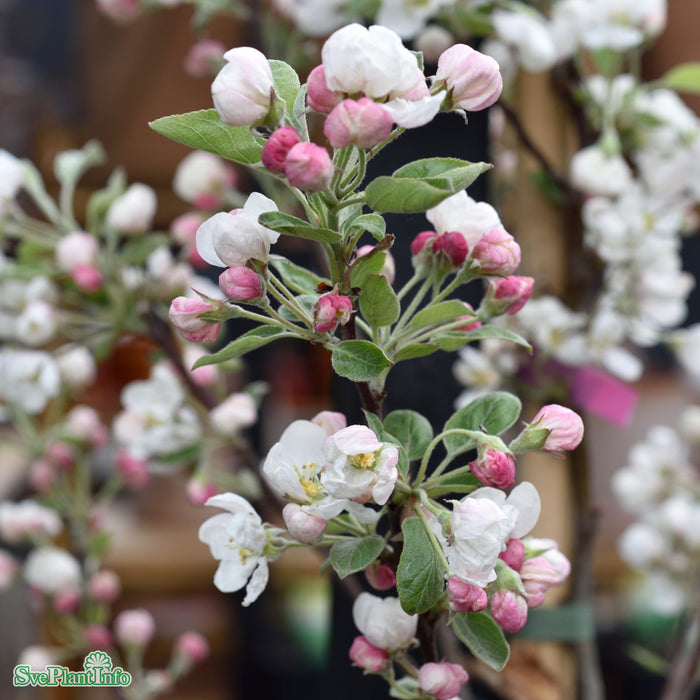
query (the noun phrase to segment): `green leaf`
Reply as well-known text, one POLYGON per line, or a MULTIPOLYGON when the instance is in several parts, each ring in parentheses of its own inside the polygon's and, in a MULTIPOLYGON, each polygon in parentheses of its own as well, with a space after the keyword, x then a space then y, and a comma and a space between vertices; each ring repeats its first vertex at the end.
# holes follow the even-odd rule
POLYGON ((384 422, 385 429, 399 440, 407 455, 409 460, 417 459, 422 457, 433 438, 433 431, 430 422, 418 412, 410 410, 397 410, 390 413, 386 418, 384 422))
POLYGON ((258 348, 278 339, 286 337, 293 337, 293 334, 273 326, 261 326, 245 333, 234 340, 221 350, 210 355, 206 355, 198 359, 195 363, 193 367, 194 368, 212 364, 218 364, 241 356, 250 351, 258 348))
POLYGON ((435 206, 451 195, 466 188, 482 173, 491 167, 488 163, 474 163, 453 158, 428 158, 406 164, 389 176, 378 177, 369 184, 366 190, 366 202, 375 212, 414 213, 423 212, 435 206))
POLYGON ((410 516, 402 524, 404 543, 397 571, 397 589, 402 608, 409 614, 423 613, 432 608, 442 596, 444 588, 445 570, 428 534, 419 518, 410 516))
POLYGON ((386 223, 384 219, 381 215, 374 213, 362 214, 351 220, 348 226, 348 230, 360 230, 369 232, 376 240, 380 241, 384 238, 386 231, 386 223))
POLYGON ((378 535, 373 535, 365 537, 353 539, 335 543, 330 550, 330 561, 339 578, 343 578, 350 574, 364 569, 377 559, 384 547, 384 539, 378 535))
POLYGON ((407 327, 410 330, 417 330, 431 326, 440 325, 451 322, 469 314, 469 311, 462 301, 454 300, 448 300, 430 306, 419 311, 411 320, 407 327))
POLYGON ((210 109, 163 117, 148 124, 153 130, 175 141, 196 149, 207 151, 238 163, 249 165, 259 162, 262 149, 262 141, 254 137, 247 126, 234 127, 223 123, 215 109, 210 109))
POLYGON ((330 281, 314 274, 308 270, 280 256, 270 256, 269 261, 270 263, 280 275, 286 286, 300 294, 317 294, 319 284, 328 284, 330 287, 330 281))
POLYGON ((54 161, 54 172, 57 179, 64 186, 69 185, 73 187, 87 170, 97 165, 101 165, 106 159, 106 154, 101 144, 95 140, 90 140, 80 149, 73 149, 61 152, 56 157, 54 161))
POLYGON ((476 340, 491 339, 496 339, 509 341, 521 346, 532 352, 531 344, 519 335, 509 330, 493 325, 486 324, 465 333, 466 341, 471 342, 476 340))
POLYGON ((107 211, 114 200, 125 192, 127 184, 126 176, 123 170, 117 169, 111 174, 107 183, 106 187, 98 191, 91 195, 88 201, 86 209, 86 226, 87 230, 95 235, 97 235, 100 222, 104 219, 107 211))
POLYGON ((376 274, 368 274, 364 281, 359 299, 359 305, 361 313, 365 320, 374 328, 384 327, 393 324, 400 316, 400 303, 396 294, 386 278, 376 274))
MULTIPOLYGON (((308 318, 312 319, 314 314, 314 306, 318 300, 319 296, 318 294, 302 294, 295 297, 295 299, 302 308, 306 311, 308 318)), ((296 311, 285 305, 280 304, 277 311, 283 318, 294 323, 299 323, 300 318, 296 311)))
POLYGON ((367 423, 368 427, 378 436, 382 433, 383 429, 383 425, 381 420, 375 414, 363 409, 367 423))
POLYGON ((429 495, 433 498, 437 498, 449 494, 465 494, 470 493, 483 484, 478 479, 469 473, 451 476, 449 472, 441 476, 438 485, 429 489, 429 495))
POLYGON ((502 630, 488 614, 481 612, 459 613, 454 616, 451 624, 456 635, 475 656, 496 671, 501 671, 507 663, 510 653, 510 649, 502 630))
POLYGON ((436 352, 439 348, 437 344, 422 343, 420 344, 411 344, 403 346, 394 354, 393 359, 396 362, 426 356, 436 352))
MULTIPOLYGON (((492 435, 498 435, 515 423, 521 412, 521 401, 515 396, 506 392, 495 392, 476 399, 453 414, 444 425, 445 430, 458 428, 468 430, 481 430, 492 435)), ((450 435, 445 438, 444 443, 446 449, 450 454, 462 452, 473 447, 473 440, 462 435, 450 435)))
POLYGON ((171 240, 167 234, 151 233, 144 236, 130 240, 123 246, 120 252, 120 260, 125 264, 137 265, 142 264, 151 253, 161 246, 167 246, 171 240))
POLYGON ((386 254, 379 252, 372 255, 362 256, 357 259, 353 264, 351 274, 351 287, 362 287, 367 276, 371 274, 379 274, 384 266, 386 254))
POLYGON ((314 226, 308 222, 288 214, 276 211, 262 213, 258 218, 259 223, 283 234, 296 236, 306 239, 330 243, 334 243, 340 240, 341 236, 338 232, 323 228, 319 228, 314 226))
POLYGON ((354 382, 363 381, 368 381, 377 377, 386 369, 393 364, 379 347, 369 341, 363 340, 346 340, 332 347, 332 366, 336 373, 354 382))
POLYGON ((660 80, 665 87, 676 91, 696 94, 700 94, 700 62, 688 62, 677 65, 664 74, 660 80))
POLYGON ((276 95, 284 101, 287 107, 289 116, 291 116, 290 112, 296 100, 299 91, 301 87, 299 78, 295 70, 285 62, 280 60, 268 59, 273 79, 273 83, 276 95))

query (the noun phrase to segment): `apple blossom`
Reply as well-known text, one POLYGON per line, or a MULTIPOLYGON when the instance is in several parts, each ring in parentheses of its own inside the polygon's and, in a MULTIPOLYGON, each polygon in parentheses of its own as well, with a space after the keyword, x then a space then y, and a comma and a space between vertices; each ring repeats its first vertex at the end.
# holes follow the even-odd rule
POLYGON ((493 618, 500 627, 507 632, 512 633, 517 632, 523 628, 527 622, 528 608, 528 604, 526 598, 517 592, 506 589, 498 589, 492 595, 490 601, 490 610, 493 618))
POLYGON ((263 278, 256 272, 244 266, 228 267, 219 277, 219 287, 226 297, 232 301, 238 303, 252 303, 261 299, 265 293, 265 284, 263 278))
POLYGON ((526 70, 532 72, 539 72, 550 69, 557 61, 557 51, 544 18, 532 8, 528 7, 526 12, 519 12, 496 9, 491 15, 496 37, 510 48, 514 53, 519 64, 526 70))
POLYGON ((216 432, 222 435, 229 435, 254 424, 257 419, 257 408, 253 397, 245 392, 237 392, 230 395, 221 403, 210 411, 209 416, 210 423, 216 432))
POLYGON ((311 420, 311 422, 321 427, 326 431, 327 435, 330 435, 346 427, 347 427, 347 418, 343 413, 324 410, 315 415, 311 420))
POLYGON ((303 191, 314 192, 320 191, 329 187, 335 168, 326 148, 310 142, 299 142, 289 150, 285 161, 284 172, 291 186, 303 191))
POLYGON ((55 250, 55 256, 58 267, 62 270, 69 273, 79 266, 90 266, 95 264, 99 249, 97 239, 89 233, 82 231, 74 231, 62 237, 57 244, 55 250))
POLYGON ((205 637, 197 632, 189 631, 179 635, 174 644, 174 653, 178 658, 183 660, 188 666, 193 664, 200 663, 206 659, 210 653, 210 647, 205 637))
POLYGON ((144 609, 133 609, 120 612, 115 619, 114 624, 114 631, 116 639, 122 646, 142 648, 148 645, 155 633, 155 621, 152 615, 144 609))
POLYGON ((226 51, 225 45, 220 41, 212 39, 202 39, 191 46, 186 55, 184 61, 184 70, 190 75, 197 78, 202 78, 214 73, 220 68, 223 61, 223 57, 226 51))
POLYGON ((435 77, 436 81, 444 81, 452 109, 468 111, 476 111, 484 109, 496 102, 502 92, 503 82, 498 63, 491 57, 481 53, 464 44, 456 44, 443 52, 438 61, 438 69, 435 77))
POLYGON ((278 211, 276 204, 270 199, 255 191, 248 198, 242 209, 237 209, 230 213, 220 212, 206 220, 199 228, 196 235, 196 247, 201 257, 210 264, 221 267, 229 267, 244 266, 250 259, 266 261, 270 250, 270 245, 278 240, 280 234, 258 223, 259 215, 266 212, 278 211))
POLYGON ((508 451, 500 451, 496 449, 489 448, 480 451, 477 459, 470 463, 470 468, 473 475, 486 486, 491 486, 496 488, 505 489, 509 488, 513 485, 515 477, 515 465, 513 457, 508 451))
POLYGON ((480 587, 462 580, 459 576, 454 575, 449 578, 447 584, 447 589, 449 600, 450 609, 454 612, 476 612, 485 609, 488 603, 486 591, 480 587))
POLYGON ((347 498, 365 502, 371 498, 379 505, 386 503, 392 493, 397 477, 398 448, 394 444, 380 442, 375 433, 366 426, 352 425, 337 432, 327 438, 323 448, 328 463, 321 477, 321 483, 330 494, 338 498, 347 498))
POLYGON ((234 185, 236 178, 233 168, 216 155, 203 151, 193 151, 184 158, 177 167, 173 181, 173 191, 182 199, 201 209, 214 209, 222 204, 226 189, 234 185))
POLYGON ((74 556, 64 549, 52 546, 43 546, 35 549, 30 552, 24 564, 23 576, 28 585, 46 594, 53 595, 61 591, 69 589, 79 589, 82 577, 80 564, 74 556))
POLYGON ((461 233, 464 237, 470 251, 480 241, 482 237, 495 228, 502 225, 498 214, 492 206, 484 202, 477 202, 467 195, 466 191, 462 190, 444 200, 439 204, 425 212, 426 217, 433 225, 438 233, 444 233, 448 231, 455 231, 461 233))
POLYGON ((264 167, 271 172, 279 174, 283 174, 285 170, 285 165, 288 153, 292 147, 299 143, 300 137, 297 131, 291 126, 285 126, 278 129, 271 134, 261 152, 261 160, 264 167))
POLYGON ((107 569, 100 569, 92 574, 88 581, 88 590, 91 596, 97 601, 105 603, 110 603, 114 601, 119 597, 121 590, 121 582, 118 575, 114 571, 107 569))
POLYGON ((354 639, 349 651, 349 656, 353 664, 363 669, 364 673, 380 673, 390 666, 389 655, 386 650, 377 647, 371 644, 365 636, 359 636, 354 639))
POLYGON ((594 195, 613 196, 623 193, 631 185, 632 179, 631 170, 621 155, 617 153, 608 153, 600 145, 592 145, 581 150, 575 154, 571 160, 570 169, 570 176, 573 186, 588 194, 594 195))
POLYGON ((35 672, 41 672, 46 671, 48 665, 56 665, 57 659, 57 650, 51 647, 36 645, 25 647, 21 652, 17 661, 18 665, 27 665, 35 672))
POLYGON ((186 482, 185 491, 188 501, 192 504, 198 506, 204 505, 208 499, 218 494, 219 490, 214 484, 208 483, 203 475, 195 475, 186 482))
POLYGON ((403 611, 399 599, 394 597, 380 598, 369 593, 363 591, 355 600, 352 611, 353 619, 356 626, 372 646, 386 651, 390 654, 404 650, 410 644, 416 633, 418 619, 418 615, 409 615, 403 611))
POLYGON ((545 552, 538 556, 526 559, 519 573, 525 590, 528 607, 536 607, 544 603, 544 594, 549 587, 563 583, 570 573, 570 565, 568 559, 554 546, 545 552))
POLYGON ((63 527, 61 519, 56 510, 43 506, 30 498, 19 502, 4 501, 0 502, 0 535, 7 543, 13 543, 28 539, 36 541, 52 538, 59 534, 63 527))
POLYGON ((203 315, 215 311, 215 307, 210 303, 202 299, 197 299, 180 296, 172 300, 169 310, 169 318, 183 338, 191 342, 213 342, 218 336, 221 324, 199 318, 203 315))
POLYGON ((505 276, 512 275, 520 265, 521 255, 520 247, 514 239, 501 225, 484 234, 473 248, 471 254, 472 259, 477 262, 481 274, 505 276))
POLYGON ((125 192, 113 201, 107 212, 105 221, 107 225, 123 233, 131 235, 148 231, 151 225, 156 211, 157 203, 155 191, 149 186, 141 183, 133 183, 125 192))
POLYGON ((103 282, 103 276, 101 271, 97 267, 89 265, 76 265, 70 272, 71 280, 81 289, 86 292, 91 293, 101 289, 103 282))
POLYGON ((439 257, 446 258, 450 265, 455 268, 460 267, 467 257, 468 251, 468 245, 462 233, 449 231, 436 237, 432 242, 432 247, 433 253, 439 257))
POLYGON ((512 570, 519 572, 523 565, 525 558, 525 546, 522 540, 518 538, 510 538, 507 542, 505 548, 499 556, 512 570))
POLYGON ((352 302, 347 296, 335 294, 326 294, 318 299, 314 305, 314 331, 318 333, 332 332, 338 324, 345 325, 350 318, 353 310, 352 302))
POLYGON ((325 530, 327 526, 327 521, 321 517, 305 512, 302 507, 295 503, 288 503, 283 508, 282 515, 289 534, 297 541, 309 544, 318 538, 325 530))
POLYGON ((15 327, 15 334, 17 339, 24 344, 35 347, 46 343, 52 339, 58 329, 59 323, 58 315, 54 306, 44 301, 36 300, 29 303, 16 318, 15 327))
POLYGON ((93 623, 85 625, 83 632, 86 648, 91 650, 98 649, 109 649, 114 643, 113 637, 108 628, 103 625, 93 623))
POLYGON ((427 0, 417 3, 410 0, 381 0, 376 18, 377 24, 387 27, 395 32, 403 39, 412 39, 424 27, 427 21, 444 7, 450 7, 455 4, 455 0, 427 0))
POLYGON ((264 551, 267 539, 265 529, 259 515, 245 499, 233 493, 225 493, 210 498, 205 504, 229 511, 213 516, 203 523, 199 530, 199 539, 210 547, 211 555, 220 562, 214 577, 214 584, 221 592, 235 592, 247 586, 247 592, 242 604, 245 607, 255 601, 265 588, 269 575, 268 563, 264 551))
POLYGON ((224 123, 234 126, 249 126, 264 120, 271 108, 274 91, 272 73, 266 57, 259 50, 249 47, 239 47, 228 50, 223 57, 226 62, 213 81, 211 88, 214 105, 224 123))
POLYGON ((331 112, 335 106, 343 100, 344 94, 342 91, 330 90, 327 85, 325 77, 325 70, 323 65, 318 65, 309 74, 307 81, 307 104, 316 112, 327 114, 331 112))
POLYGON ((541 408, 531 422, 511 444, 510 449, 515 452, 526 450, 534 450, 538 449, 547 452, 563 452, 575 449, 583 439, 584 429, 583 423, 579 415, 570 409, 556 404, 551 404, 541 408))
POLYGON ((503 313, 513 315, 519 312, 531 297, 534 285, 534 278, 528 277, 511 275, 506 277, 489 279, 485 302, 486 311, 493 315, 499 315, 503 313))
POLYGON ((370 149, 390 136, 393 126, 393 120, 390 114, 379 105, 368 98, 364 97, 358 100, 346 99, 333 108, 325 120, 323 130, 331 145, 337 148, 342 148, 352 144, 363 149, 370 149))
POLYGON ((94 448, 102 447, 107 443, 108 437, 108 432, 107 428, 101 420, 97 411, 90 406, 84 405, 76 405, 66 414, 66 428, 71 437, 87 444, 94 448))
POLYGON ((429 662, 422 665, 419 670, 418 677, 419 688, 422 692, 439 700, 451 700, 458 695, 462 685, 468 681, 469 677, 466 671, 460 665, 446 662, 438 663, 429 662))

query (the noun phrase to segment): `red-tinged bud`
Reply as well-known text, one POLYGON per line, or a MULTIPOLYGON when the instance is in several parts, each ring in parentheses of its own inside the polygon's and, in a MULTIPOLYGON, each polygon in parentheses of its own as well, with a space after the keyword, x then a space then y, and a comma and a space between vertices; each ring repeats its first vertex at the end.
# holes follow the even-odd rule
POLYGON ((353 309, 351 300, 346 296, 334 294, 328 294, 319 298, 314 307, 314 331, 318 333, 323 333, 333 331, 339 322, 342 326, 349 320, 353 309))
POLYGON ((88 590, 90 594, 96 601, 104 603, 109 603, 113 602, 118 598, 121 591, 121 583, 119 577, 113 570, 103 569, 94 573, 90 578, 88 584, 88 590))
POLYGON ((116 466, 120 474, 126 485, 135 490, 143 489, 150 481, 151 477, 147 461, 134 456, 127 451, 123 449, 116 454, 116 466))
POLYGON ((500 489, 507 489, 513 486, 515 477, 515 463, 512 455, 495 449, 488 449, 479 453, 476 460, 469 464, 473 475, 481 481, 484 485, 500 489))
POLYGON ((203 314, 214 311, 214 306, 204 300, 186 297, 176 297, 171 303, 169 314, 170 320, 184 338, 192 342, 213 342, 217 338, 221 325, 198 318, 203 314))
POLYGON ((512 275, 517 269, 521 260, 521 253, 520 248, 513 238, 504 228, 499 226, 491 230, 481 238, 472 251, 472 259, 479 263, 481 273, 485 275, 493 275, 504 276, 512 275))
POLYGON ((442 253, 448 259, 452 266, 456 268, 461 266, 464 262, 468 253, 468 245, 466 240, 463 235, 457 232, 446 232, 435 239, 432 244, 432 249, 435 254, 442 253))
POLYGON ((265 168, 271 172, 279 174, 284 174, 285 170, 285 163, 289 152, 292 147, 299 143, 300 139, 298 132, 292 126, 284 126, 272 133, 262 150, 261 157, 262 163, 265 168))
POLYGON ((212 74, 216 73, 224 61, 223 56, 226 51, 225 45, 219 41, 211 39, 205 39, 195 43, 189 49, 184 61, 184 66, 185 72, 194 77, 199 78, 207 77, 212 74))
POLYGON ((285 164, 285 171, 289 184, 303 191, 314 192, 328 188, 335 170, 331 159, 326 149, 311 142, 300 142, 289 150, 285 164))
MULTIPOLYGON (((412 256, 418 256, 426 247, 428 243, 436 238, 438 234, 434 231, 424 231, 417 234, 411 243, 410 247, 412 256)), ((432 250, 432 245, 427 248, 428 252, 432 250)))
POLYGON ((214 485, 196 477, 189 480, 186 485, 185 491, 189 502, 196 506, 201 506, 205 504, 208 499, 220 493, 214 485))
POLYGON ((125 646, 131 646, 141 648, 145 647, 149 643, 153 637, 155 632, 155 622, 151 614, 147 611, 143 609, 134 609, 121 612, 117 617, 114 624, 115 636, 119 643, 125 646))
POLYGON ((458 696, 462 685, 468 681, 469 677, 466 671, 459 665, 447 662, 435 663, 429 662, 420 667, 418 678, 418 684, 422 692, 439 700, 449 700, 458 696))
POLYGON ((498 625, 505 631, 511 633, 517 632, 523 628, 527 622, 528 610, 527 600, 523 596, 516 592, 506 589, 499 589, 494 592, 491 598, 490 607, 492 616, 498 625))
POLYGON ((503 313, 513 315, 519 312, 532 295, 534 284, 534 278, 512 275, 504 278, 490 279, 485 300, 487 311, 492 315, 499 315, 503 313))
POLYGON ((184 659, 188 665, 192 665, 203 662, 209 656, 210 650, 207 640, 199 633, 193 631, 189 631, 180 635, 175 642, 174 649, 176 655, 184 659))
POLYGON ((377 103, 363 96, 358 100, 346 99, 336 106, 329 114, 324 124, 324 133, 333 147, 340 148, 353 144, 362 149, 370 149, 390 136, 393 125, 393 119, 390 114, 377 103))
POLYGON ((79 591, 75 589, 65 589, 56 593, 52 600, 52 605, 55 611, 61 614, 69 614, 75 612, 79 607, 81 600, 81 596, 79 591))
POLYGON ((324 65, 318 65, 309 74, 307 81, 307 103, 314 111, 325 114, 330 113, 336 105, 342 101, 344 96, 342 92, 329 89, 326 83, 324 65))
POLYGON ((84 635, 86 647, 92 650, 97 649, 107 649, 113 645, 113 637, 107 627, 97 624, 89 624, 84 629, 84 635))
POLYGON ((484 589, 472 584, 466 582, 456 576, 453 576, 448 580, 447 587, 450 609, 455 612, 476 612, 485 609, 488 603, 487 595, 484 589))
POLYGON ((386 669, 389 665, 389 654, 383 649, 374 646, 369 642, 365 636, 358 636, 354 640, 349 651, 349 656, 353 664, 363 669, 365 673, 379 673, 386 669))
POLYGON ((75 453, 73 447, 63 440, 53 440, 47 445, 44 455, 46 459, 56 467, 66 470, 71 468, 75 463, 75 453))
POLYGON ((393 588, 396 583, 396 577, 394 571, 388 566, 375 562, 364 570, 365 576, 370 585, 377 590, 388 590, 393 588))
POLYGON ((510 568, 519 573, 523 565, 525 552, 522 540, 515 538, 510 538, 506 544, 506 548, 499 556, 510 568))
POLYGON ((573 450, 579 445, 583 437, 584 431, 583 421, 577 413, 560 405, 553 404, 545 406, 538 412, 533 420, 515 439, 509 447, 512 452, 519 452, 540 450, 555 453, 573 450))
POLYGON ((226 297, 235 302, 246 302, 251 303, 259 300, 265 295, 265 284, 261 276, 249 268, 244 266, 228 267, 219 277, 219 286, 226 297))

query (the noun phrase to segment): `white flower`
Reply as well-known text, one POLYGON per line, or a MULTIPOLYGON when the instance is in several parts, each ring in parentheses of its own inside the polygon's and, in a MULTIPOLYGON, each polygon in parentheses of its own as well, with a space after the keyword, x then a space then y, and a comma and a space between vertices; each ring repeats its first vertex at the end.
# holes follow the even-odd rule
POLYGON ((462 190, 444 200, 436 206, 426 211, 426 217, 433 225, 438 234, 449 232, 460 232, 466 240, 470 250, 478 243, 485 234, 497 227, 502 225, 499 215, 492 206, 484 202, 477 202, 467 195, 466 191, 462 190))
POLYGON ((678 360, 681 364, 684 370, 694 377, 700 379, 700 324, 694 324, 686 328, 673 332, 666 337, 678 360))
POLYGON ((60 378, 58 369, 54 358, 46 352, 31 350, 21 350, 8 347, 0 349, 0 400, 4 403, 14 404, 22 410, 30 414, 40 413, 46 406, 50 399, 58 394, 60 387, 60 378))
POLYGON ((526 70, 532 72, 540 72, 551 68, 557 60, 557 51, 544 18, 537 14, 529 14, 499 10, 495 10, 491 16, 496 36, 515 51, 519 64, 526 70))
POLYGON ((79 589, 81 581, 81 568, 77 559, 66 550, 52 546, 46 546, 33 549, 28 556, 24 566, 24 578, 29 585, 48 594, 53 594, 66 590, 74 590, 79 589))
POLYGON ((0 149, 0 218, 3 214, 8 202, 14 199, 25 181, 24 168, 21 161, 4 149, 0 149))
POLYGON ((43 539, 55 537, 62 530, 62 520, 56 511, 41 505, 30 499, 27 499, 17 503, 6 501, 0 503, 0 535, 8 542, 17 542, 24 539, 43 539))
POLYGON ((46 670, 47 666, 56 664, 58 660, 56 649, 51 647, 35 645, 31 645, 23 649, 19 656, 17 663, 19 665, 28 665, 33 672, 42 672, 46 670))
POLYGON ((217 75, 211 86, 212 97, 216 108, 223 122, 235 126, 248 126, 260 121, 268 114, 271 105, 274 89, 271 69, 266 57, 257 49, 249 47, 237 47, 226 52, 223 57, 227 62, 217 75))
POLYGON ((106 219, 107 225, 124 233, 131 234, 146 232, 150 228, 156 211, 157 203, 155 191, 149 186, 141 183, 133 183, 123 194, 113 201, 107 212, 106 219))
POLYGON ((206 505, 222 508, 230 512, 215 515, 203 523, 199 531, 199 539, 210 547, 211 555, 220 562, 214 578, 214 584, 221 592, 235 592, 247 586, 246 594, 242 605, 247 606, 256 600, 266 586, 269 576, 268 560, 263 552, 267 541, 266 533, 261 518, 246 500, 234 493, 225 493, 213 497, 207 500, 206 505))
POLYGON ((356 599, 353 605, 353 619, 356 626, 373 646, 391 652, 402 650, 408 647, 416 633, 418 619, 418 615, 409 615, 402 609, 399 599, 394 597, 380 598, 364 591, 356 599))
POLYGON ((221 196, 231 181, 231 168, 225 164, 223 160, 215 155, 204 151, 193 151, 180 162, 176 170, 173 182, 173 191, 184 200, 205 209, 220 202, 221 196))
POLYGON ((573 157, 570 166, 570 176, 572 185, 588 194, 596 195, 615 196, 625 191, 632 181, 632 174, 629 167, 620 154, 609 154, 596 144, 578 151, 573 157))
POLYGON ((210 411, 209 415, 211 424, 215 431, 223 435, 229 435, 254 424, 257 419, 257 408, 254 400, 250 394, 243 392, 238 392, 230 395, 227 399, 210 411))
POLYGON ((259 215, 266 212, 278 211, 276 204, 270 199, 259 193, 252 193, 248 198, 243 208, 230 213, 220 212, 211 217, 200 226, 196 235, 196 245, 199 255, 209 264, 221 267, 244 266, 249 259, 265 261, 269 254, 270 246, 278 240, 280 234, 258 223, 259 215))
POLYGON ((58 328, 58 316, 54 307, 45 301, 37 300, 29 303, 16 319, 15 332, 17 340, 27 345, 35 347, 47 343, 55 334, 58 328))
POLYGON ((421 3, 414 0, 382 0, 376 18, 377 24, 389 28, 403 39, 412 39, 424 28, 428 20, 436 14, 442 8, 454 5, 456 0, 425 0, 421 3))
POLYGON ((161 364, 154 367, 149 380, 135 381, 127 385, 122 392, 121 399, 124 410, 114 418, 113 428, 116 441, 126 446, 133 455, 142 459, 169 454, 191 446, 199 439, 201 432, 199 421, 194 410, 184 404, 185 396, 177 378, 167 366, 161 364))
POLYGON ((328 437, 323 447, 327 461, 327 466, 321 477, 321 483, 334 497, 353 499, 365 502, 372 497, 377 504, 382 505, 387 502, 393 490, 397 476, 398 448, 394 445, 380 442, 376 435, 367 426, 353 425, 343 429, 328 437))
POLYGON ((621 556, 631 567, 642 569, 647 568, 662 560, 668 549, 670 544, 658 529, 647 523, 637 522, 625 530, 618 541, 618 550, 621 556))
POLYGON ((80 345, 71 345, 62 347, 56 354, 56 360, 61 378, 65 384, 74 389, 80 388, 91 384, 95 379, 97 371, 95 359, 87 347, 80 345))
POLYGON ((324 37, 345 24, 347 20, 345 13, 346 0, 274 0, 273 3, 277 9, 291 17, 297 27, 305 35, 312 37, 324 37))

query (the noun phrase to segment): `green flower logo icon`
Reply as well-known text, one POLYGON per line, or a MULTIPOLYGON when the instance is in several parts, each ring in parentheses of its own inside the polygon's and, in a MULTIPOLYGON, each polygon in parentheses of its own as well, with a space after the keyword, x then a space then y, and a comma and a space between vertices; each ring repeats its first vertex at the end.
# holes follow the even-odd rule
POLYGON ((87 671, 94 669, 99 669, 105 671, 112 671, 112 661, 108 654, 102 651, 93 651, 86 656, 84 662, 84 669, 87 671))

